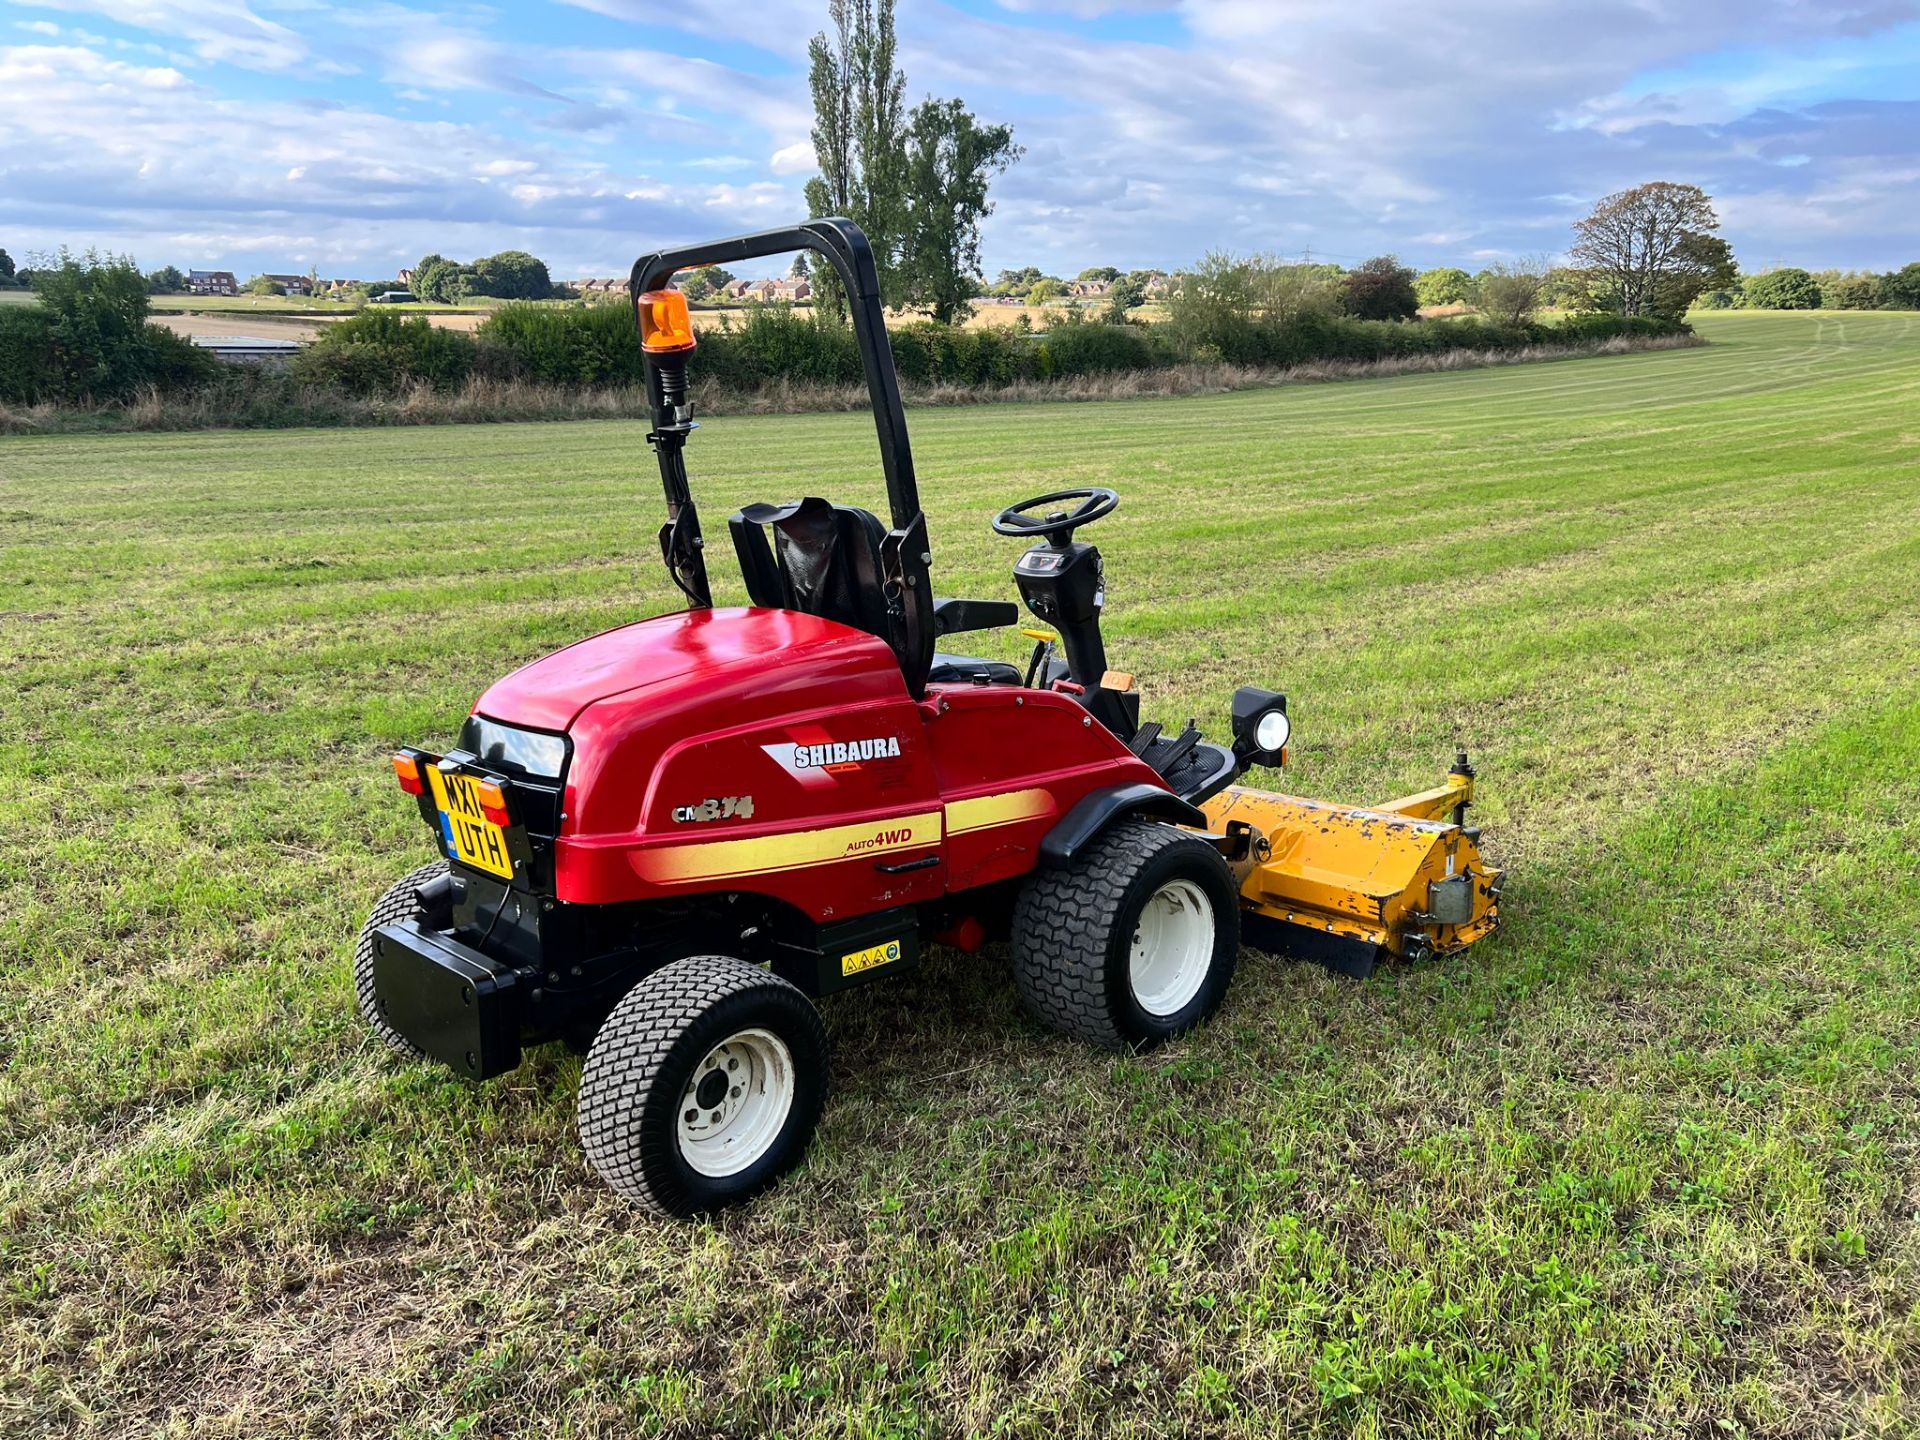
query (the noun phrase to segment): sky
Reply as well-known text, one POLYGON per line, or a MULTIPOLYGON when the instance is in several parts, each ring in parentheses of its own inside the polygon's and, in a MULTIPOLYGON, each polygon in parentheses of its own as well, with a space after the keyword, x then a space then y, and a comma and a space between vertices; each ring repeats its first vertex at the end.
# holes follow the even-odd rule
MULTIPOLYGON (((898 0, 900 55, 909 100, 961 95, 985 121, 1012 123, 1026 156, 993 187, 998 208, 983 226, 986 271, 1030 265, 1069 276, 1090 265, 1173 269, 1217 249, 1354 261, 1388 251, 1421 268, 1560 253, 1572 223, 1606 193, 1660 178, 1707 188, 1742 267, 1894 267, 1920 258, 1920 0, 1028 0, 898 0)), ((133 254, 141 264, 386 279, 430 250, 463 260, 513 247, 540 254, 558 279, 621 275, 644 250, 789 223, 805 214, 800 190, 813 168, 805 44, 824 23, 825 0, 575 0, 564 3, 336 5, 327 0, 0 0, 0 242, 18 261, 63 245, 133 254)))

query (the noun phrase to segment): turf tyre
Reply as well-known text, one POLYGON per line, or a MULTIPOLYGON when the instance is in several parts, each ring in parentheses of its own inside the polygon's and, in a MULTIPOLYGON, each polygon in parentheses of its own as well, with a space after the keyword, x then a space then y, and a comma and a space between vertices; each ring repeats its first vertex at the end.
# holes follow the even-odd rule
POLYGON ((645 978, 616 1005, 595 1037, 582 1070, 578 1101, 578 1128, 587 1158, 606 1183, 623 1197, 656 1214, 684 1217, 741 1203, 764 1190, 799 1164, 810 1142, 826 1099, 831 1050, 823 1023, 809 998, 788 982, 734 957, 707 955, 676 960, 645 978), (703 1173, 683 1123, 697 1073, 721 1045, 749 1034, 773 1041, 791 1067, 789 1103, 756 1159, 731 1173, 703 1173))
POLYGON ((417 894, 419 888, 449 873, 448 861, 441 859, 414 870, 391 887, 377 903, 362 928, 355 950, 353 974, 359 1011, 368 1028, 391 1050, 410 1059, 424 1059, 424 1052, 394 1028, 383 1018, 374 986, 374 934, 379 928, 406 920, 423 920, 426 916, 417 894))
POLYGON ((1103 1047, 1147 1049, 1185 1032, 1213 1014, 1221 1004, 1235 968, 1239 942, 1238 899, 1231 872, 1214 846, 1193 835, 1156 821, 1132 820, 1115 825, 1082 851, 1069 866, 1035 872, 1020 890, 1013 913, 1012 948, 1016 981, 1029 1011, 1051 1028, 1103 1047), (1143 1006, 1134 990, 1133 951, 1147 905, 1166 891, 1187 896, 1197 891, 1211 908, 1212 942, 1195 960, 1204 966, 1179 1004, 1159 1014, 1143 1006))

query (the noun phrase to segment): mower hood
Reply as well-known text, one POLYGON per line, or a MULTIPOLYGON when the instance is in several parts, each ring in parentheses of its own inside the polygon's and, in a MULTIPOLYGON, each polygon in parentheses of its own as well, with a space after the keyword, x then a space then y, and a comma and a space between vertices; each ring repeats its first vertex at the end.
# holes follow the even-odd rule
POLYGON ((695 609, 636 622, 587 638, 524 666, 492 685, 475 704, 475 712, 500 723, 553 732, 567 732, 587 707, 615 696, 667 686, 682 690, 738 666, 775 667, 824 646, 870 648, 874 641, 844 626, 796 611, 756 608, 695 609))

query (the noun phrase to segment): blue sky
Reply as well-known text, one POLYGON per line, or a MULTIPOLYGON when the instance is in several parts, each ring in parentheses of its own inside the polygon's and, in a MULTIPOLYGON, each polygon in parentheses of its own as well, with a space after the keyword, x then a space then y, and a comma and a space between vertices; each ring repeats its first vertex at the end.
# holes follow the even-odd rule
MULTIPOLYGON (((1407 0, 899 0, 908 99, 962 94, 984 118, 1011 122, 1028 155, 997 187, 998 209, 984 227, 987 268, 1178 267, 1212 248, 1357 259, 1387 250, 1421 267, 1559 252, 1593 198, 1648 179, 1690 180, 1711 191, 1742 265, 1893 267, 1920 258, 1920 0, 1461 0, 1441 6, 1407 0)), ((327 0, 36 0, 0 4, 0 240, 17 259, 64 244, 131 252, 143 263, 385 278, 430 249, 463 259, 515 246, 542 255, 560 278, 620 274, 643 249, 792 221, 812 162, 804 46, 824 20, 825 0, 580 0, 551 4, 334 4, 327 0)))

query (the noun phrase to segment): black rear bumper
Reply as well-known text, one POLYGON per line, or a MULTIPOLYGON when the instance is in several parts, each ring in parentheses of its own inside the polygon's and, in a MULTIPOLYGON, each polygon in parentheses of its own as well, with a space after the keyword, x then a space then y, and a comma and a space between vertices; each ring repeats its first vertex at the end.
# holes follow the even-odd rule
POLYGON ((379 929, 374 936, 374 990, 381 1013, 388 1024, 426 1053, 471 1079, 486 1079, 518 1067, 521 1059, 521 999, 519 973, 443 932, 423 928, 414 921, 402 921, 379 929))

